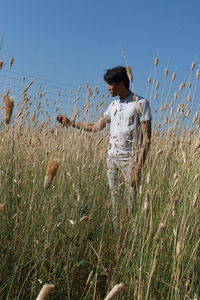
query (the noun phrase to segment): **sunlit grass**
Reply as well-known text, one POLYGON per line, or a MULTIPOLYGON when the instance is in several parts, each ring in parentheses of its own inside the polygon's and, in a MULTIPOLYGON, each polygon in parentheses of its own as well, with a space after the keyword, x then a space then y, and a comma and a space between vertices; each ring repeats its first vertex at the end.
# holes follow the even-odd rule
MULTIPOLYGON (((120 177, 118 195, 121 210, 118 231, 113 225, 110 197, 106 175, 106 154, 108 143, 108 135, 106 131, 94 134, 58 126, 48 113, 48 103, 40 93, 35 97, 28 94, 28 88, 24 93, 9 124, 2 124, 0 134, 1 141, 0 148, 0 236, 1 240, 0 299, 36 299, 44 284, 55 285, 52 299, 104 299, 113 286, 122 282, 125 286, 116 299, 164 299, 195 299, 195 294, 199 298, 200 274, 199 248, 200 236, 199 214, 200 210, 200 160, 199 115, 198 111, 193 111, 192 100, 195 94, 194 89, 188 102, 190 88, 186 85, 175 89, 179 94, 187 89, 181 102, 176 105, 170 101, 178 101, 178 96, 166 101, 168 94, 163 91, 163 102, 153 103, 159 99, 153 97, 154 92, 160 89, 155 72, 153 80, 149 80, 152 109, 155 105, 155 121, 151 146, 145 166, 135 205, 134 213, 131 217, 127 215, 125 187, 120 177), (49 162, 57 162, 48 189, 44 188, 45 176, 49 175, 49 162), (186 115, 189 108, 193 116, 186 115), (40 115, 46 116, 41 120, 40 115)), ((82 109, 77 107, 74 111, 74 119, 81 117, 87 119, 93 109, 98 107, 99 113, 105 108, 104 102, 96 102, 94 95, 98 95, 98 88, 93 89, 87 84, 88 100, 82 109)), ((193 84, 195 89, 198 79, 194 74, 195 80, 193 84)), ((155 69, 160 61, 155 60, 155 69)), ((197 72, 192 64, 192 71, 197 72)), ((165 70, 164 77, 168 75, 165 70)))

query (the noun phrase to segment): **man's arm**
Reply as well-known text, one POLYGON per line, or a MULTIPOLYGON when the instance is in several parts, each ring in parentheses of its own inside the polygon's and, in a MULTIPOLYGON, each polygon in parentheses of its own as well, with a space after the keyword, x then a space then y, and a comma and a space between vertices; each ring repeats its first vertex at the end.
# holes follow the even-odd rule
POLYGON ((103 116, 95 123, 90 123, 78 122, 69 120, 66 116, 60 115, 58 116, 57 117, 57 121, 64 125, 65 126, 70 126, 79 129, 83 129, 84 131, 93 132, 99 131, 105 128, 108 122, 107 118, 103 116))
POLYGON ((151 120, 149 120, 141 123, 141 127, 143 138, 142 146, 141 146, 139 155, 138 160, 136 164, 134 164, 132 172, 132 183, 135 184, 136 184, 139 178, 140 172, 144 164, 147 154, 149 150, 151 139, 151 120))

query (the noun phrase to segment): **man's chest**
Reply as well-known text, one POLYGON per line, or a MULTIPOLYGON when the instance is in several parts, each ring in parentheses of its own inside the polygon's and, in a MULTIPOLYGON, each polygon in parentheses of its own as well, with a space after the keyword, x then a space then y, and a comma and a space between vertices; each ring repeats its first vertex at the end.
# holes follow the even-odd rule
POLYGON ((120 103, 120 102, 115 105, 113 105, 111 112, 111 121, 113 124, 124 124, 125 126, 129 126, 134 124, 136 121, 138 117, 138 111, 136 106, 135 103, 131 102, 132 103, 120 103))

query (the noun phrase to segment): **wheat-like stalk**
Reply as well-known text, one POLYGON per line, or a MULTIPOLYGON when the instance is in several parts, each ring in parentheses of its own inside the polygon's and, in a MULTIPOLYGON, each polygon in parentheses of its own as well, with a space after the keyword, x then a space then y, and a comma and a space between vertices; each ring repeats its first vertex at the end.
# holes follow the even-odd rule
POLYGON ((50 294, 54 291, 55 287, 55 285, 53 284, 44 284, 41 290, 36 299, 37 300, 44 300, 48 298, 50 294))
POLYGON ((12 116, 14 106, 14 102, 12 97, 11 97, 8 96, 4 98, 4 121, 8 124, 10 123, 12 116))
POLYGON ((131 67, 128 65, 129 66, 126 66, 127 77, 128 76, 130 82, 133 82, 133 76, 131 67))
POLYGON ((58 169, 60 165, 60 163, 56 160, 51 160, 53 161, 49 161, 47 167, 46 173, 44 181, 44 188, 49 188, 53 180, 56 175, 58 169))
POLYGON ((118 283, 120 284, 116 284, 109 293, 104 300, 110 300, 115 298, 113 297, 116 297, 123 289, 124 291, 124 284, 122 283, 118 283))

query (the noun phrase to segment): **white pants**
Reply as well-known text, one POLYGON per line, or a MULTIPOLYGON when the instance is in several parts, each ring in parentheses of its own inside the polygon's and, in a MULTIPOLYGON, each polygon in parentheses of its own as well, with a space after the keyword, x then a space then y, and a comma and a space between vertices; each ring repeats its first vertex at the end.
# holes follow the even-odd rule
POLYGON ((117 194, 117 181, 119 170, 122 173, 125 181, 126 187, 128 191, 128 211, 131 212, 133 211, 134 202, 136 195, 136 189, 131 184, 131 174, 133 166, 133 163, 137 160, 133 157, 128 156, 120 157, 109 155, 108 155, 107 160, 107 172, 108 182, 111 194, 111 198, 112 202, 114 216, 118 215, 118 206, 116 194, 117 194))

